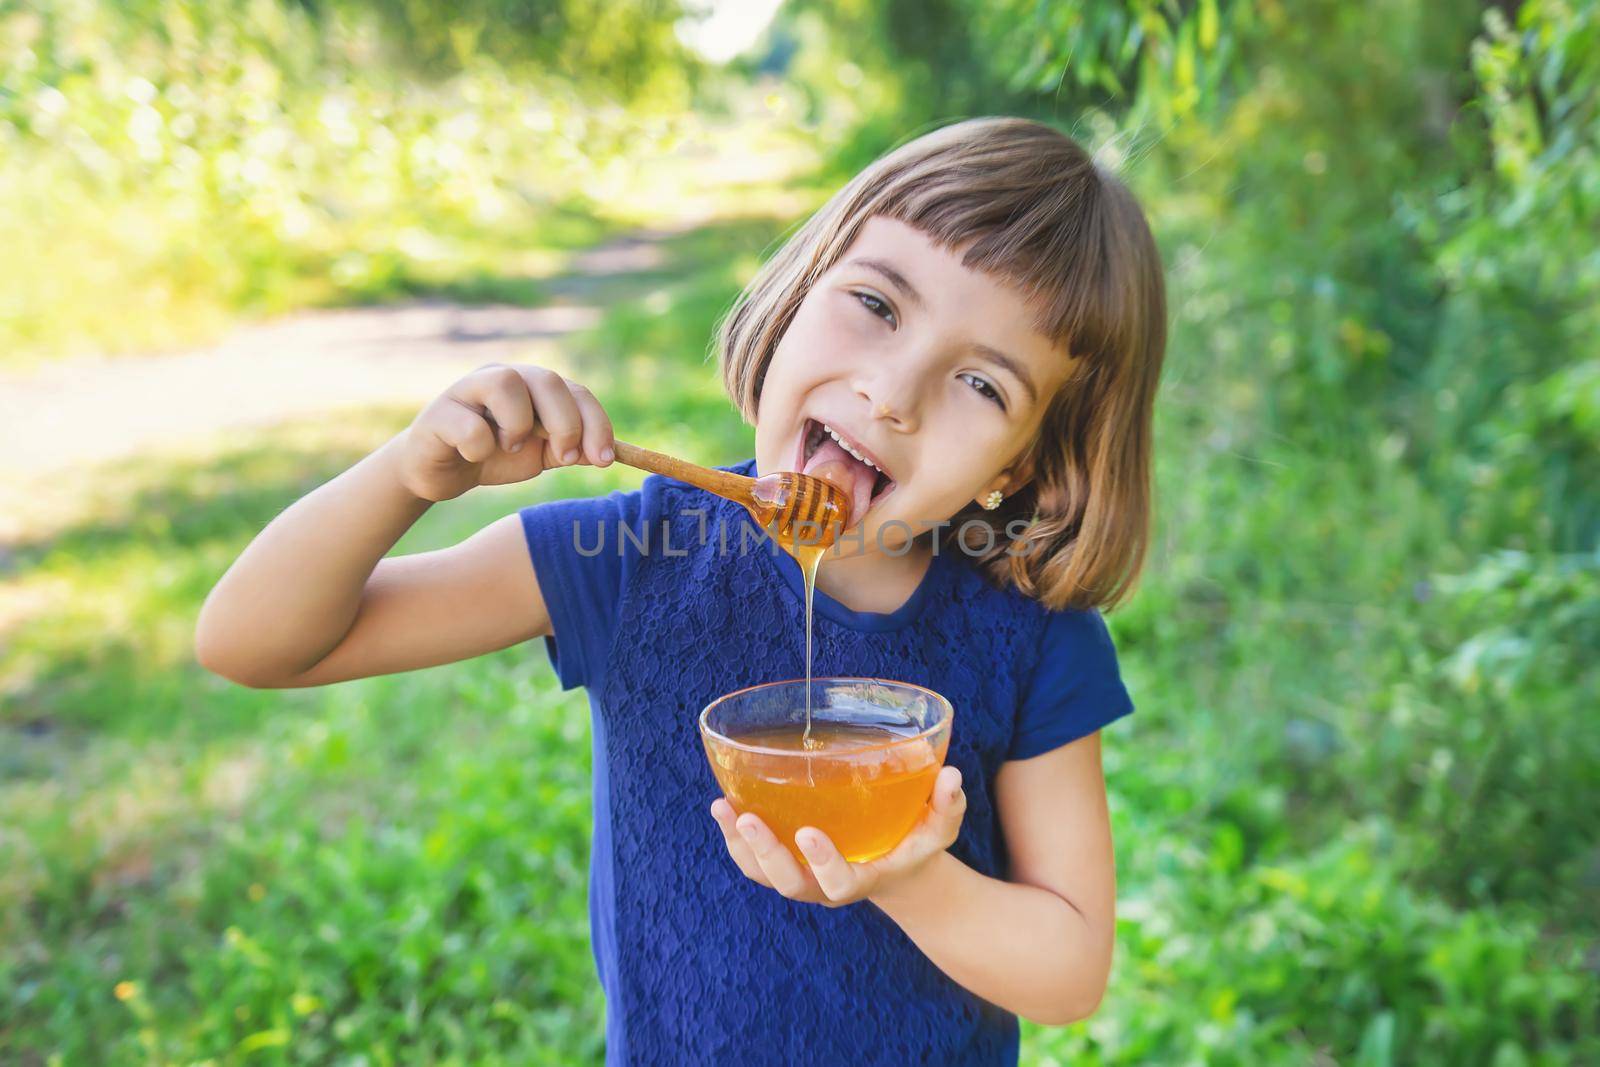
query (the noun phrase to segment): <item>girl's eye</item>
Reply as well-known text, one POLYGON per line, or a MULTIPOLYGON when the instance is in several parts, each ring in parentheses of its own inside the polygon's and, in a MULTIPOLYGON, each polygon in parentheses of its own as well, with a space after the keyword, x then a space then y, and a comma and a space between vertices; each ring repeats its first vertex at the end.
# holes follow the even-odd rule
POLYGON ((973 374, 967 373, 960 376, 963 380, 969 381, 977 392, 994 402, 1003 410, 1005 410, 1005 404, 995 388, 986 380, 973 374))
POLYGON ((858 291, 851 293, 869 312, 883 319, 892 326, 897 323, 893 311, 885 301, 871 293, 858 291))

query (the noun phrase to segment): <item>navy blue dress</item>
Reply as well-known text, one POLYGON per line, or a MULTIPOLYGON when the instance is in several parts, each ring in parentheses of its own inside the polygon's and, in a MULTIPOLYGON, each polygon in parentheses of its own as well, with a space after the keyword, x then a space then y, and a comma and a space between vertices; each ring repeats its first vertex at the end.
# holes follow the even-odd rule
MULTIPOLYGON (((952 981, 870 900, 836 908, 792 901, 745 878, 730 858, 708 806, 721 794, 698 737, 697 714, 714 698, 752 684, 804 676, 804 603, 800 570, 738 505, 654 474, 637 490, 532 505, 520 511, 530 555, 553 625, 545 646, 563 689, 586 686, 593 714, 594 829, 589 891, 593 953, 607 1001, 607 1064, 760 1064, 1012 1065, 1019 1054, 1017 1017, 952 981)), ((1019 593, 994 589, 958 550, 944 547, 909 600, 891 613, 856 613, 820 591, 815 594, 814 674, 881 677, 921 684, 945 695, 956 709, 947 760, 961 771, 969 807, 952 854, 981 873, 1004 879, 1008 860, 994 803, 994 779, 1005 760, 1030 758, 1088 734, 1133 710, 1098 612, 1051 612, 1019 593)), ((754 475, 755 461, 722 469, 754 475)))

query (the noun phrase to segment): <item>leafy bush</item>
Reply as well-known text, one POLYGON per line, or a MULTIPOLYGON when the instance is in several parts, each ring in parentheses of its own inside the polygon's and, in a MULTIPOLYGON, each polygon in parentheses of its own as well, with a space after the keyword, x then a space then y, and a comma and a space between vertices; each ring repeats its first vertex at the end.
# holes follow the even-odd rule
POLYGON ((1580 947, 1545 945, 1535 921, 1490 910, 1458 911, 1408 886, 1401 841, 1380 822, 1352 825, 1341 839, 1281 863, 1245 863, 1239 831, 1222 822, 1208 842, 1175 847, 1157 821, 1141 820, 1119 828, 1119 852, 1133 855, 1134 889, 1119 900, 1118 974, 1099 1014, 1070 1034, 1034 1030, 1026 1063, 1119 1063, 1298 1064, 1324 1061, 1363 1064, 1566 1064, 1600 1053, 1600 983, 1582 972, 1580 947))

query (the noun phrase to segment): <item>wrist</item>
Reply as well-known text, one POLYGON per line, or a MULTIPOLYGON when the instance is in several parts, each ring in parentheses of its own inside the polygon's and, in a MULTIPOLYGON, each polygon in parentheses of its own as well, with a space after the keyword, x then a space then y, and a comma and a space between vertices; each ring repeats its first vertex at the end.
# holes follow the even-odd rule
POLYGON ((946 850, 938 852, 916 867, 898 874, 874 888, 866 898, 896 920, 914 910, 918 905, 942 892, 941 885, 947 881, 952 865, 960 865, 956 858, 946 850))
POLYGON ((405 460, 407 429, 396 434, 368 456, 366 460, 397 494, 404 505, 413 509, 418 517, 436 502, 416 489, 407 476, 405 460))

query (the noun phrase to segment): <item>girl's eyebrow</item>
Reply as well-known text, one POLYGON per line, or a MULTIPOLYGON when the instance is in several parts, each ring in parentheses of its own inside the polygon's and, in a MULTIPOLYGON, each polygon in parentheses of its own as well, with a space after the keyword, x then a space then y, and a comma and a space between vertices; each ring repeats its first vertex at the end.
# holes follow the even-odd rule
POLYGON ((1029 395, 1030 403, 1038 403, 1038 393, 1032 378, 1023 364, 1007 354, 980 342, 973 342, 970 347, 975 354, 999 366, 1009 372, 1018 380, 1029 395))
POLYGON ((891 265, 881 260, 858 257, 845 264, 864 267, 874 270, 886 277, 890 282, 903 291, 910 300, 919 306, 925 305, 922 296, 900 272, 891 265))
MULTIPOLYGON (((1028 394, 1031 403, 1038 403, 1038 391, 1025 365, 1003 352, 980 342, 974 342, 971 346, 972 352, 1007 371, 1017 379, 1028 394)), ((881 274, 904 293, 911 301, 919 306, 926 306, 922 296, 896 268, 884 261, 865 257, 857 257, 848 262, 845 266, 859 266, 873 270, 881 274)))

